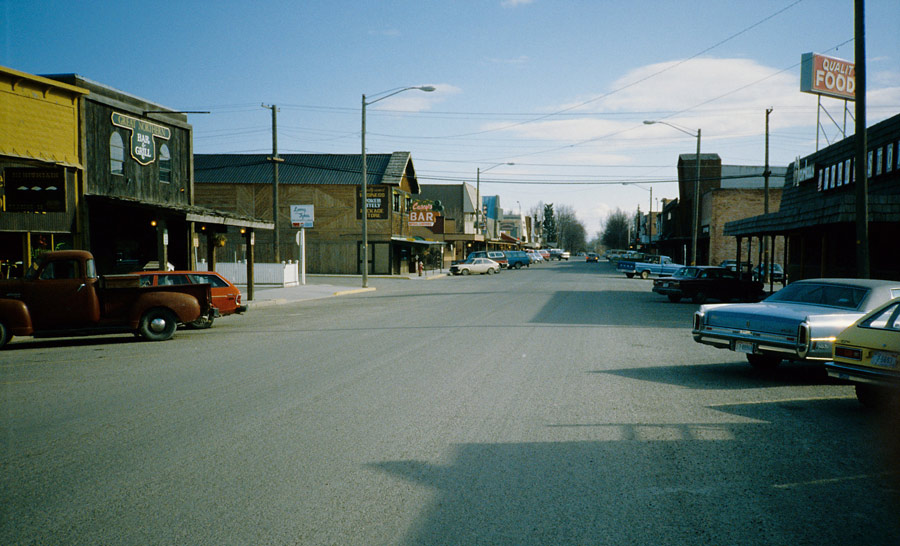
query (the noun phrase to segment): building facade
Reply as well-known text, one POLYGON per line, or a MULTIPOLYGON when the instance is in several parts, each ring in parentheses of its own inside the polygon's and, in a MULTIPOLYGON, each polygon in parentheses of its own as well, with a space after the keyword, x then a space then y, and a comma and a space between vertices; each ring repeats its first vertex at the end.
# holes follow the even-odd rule
MULTIPOLYGON (((274 182, 272 162, 263 154, 198 154, 194 156, 197 204, 242 215, 252 215, 275 223, 278 234, 277 253, 274 234, 261 234, 256 240, 257 260, 265 262, 274 261, 277 254, 280 261, 300 259, 299 228, 291 225, 292 206, 312 206, 315 221, 312 228, 305 228, 307 271, 313 273, 361 274, 362 244, 361 222, 363 207, 361 193, 362 159, 360 154, 284 154, 279 156, 277 191, 274 182), (273 203, 277 200, 277 216, 273 203)), ((368 274, 398 274, 412 271, 415 259, 436 241, 414 238, 409 222, 414 198, 419 196, 420 190, 410 152, 395 152, 390 154, 367 154, 367 188, 368 274)), ((245 252, 240 239, 230 235, 226 241, 226 254, 240 260, 245 252)))
MULTIPOLYGON (((800 159, 788 167, 780 207, 773 212, 727 223, 724 235, 747 242, 778 237, 786 239, 788 245, 782 255, 789 281, 820 277, 856 277, 860 268, 857 262, 856 161, 856 136, 854 135, 800 159)), ((869 127, 867 134, 868 240, 870 277, 894 280, 900 279, 900 254, 896 250, 900 235, 900 114, 869 127)))
POLYGON ((0 66, 0 184, 0 278, 20 276, 38 253, 55 249, 80 248, 83 234, 79 231, 78 212, 84 181, 83 147, 79 137, 81 122, 81 98, 90 92, 85 89, 0 66))

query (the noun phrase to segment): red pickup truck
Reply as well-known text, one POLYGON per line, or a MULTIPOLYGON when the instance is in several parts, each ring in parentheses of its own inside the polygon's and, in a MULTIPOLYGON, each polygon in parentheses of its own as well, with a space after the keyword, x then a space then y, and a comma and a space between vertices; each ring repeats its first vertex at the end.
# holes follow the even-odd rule
POLYGON ((190 323, 204 316, 216 316, 216 309, 212 305, 209 284, 141 287, 138 275, 97 276, 93 257, 89 252, 73 250, 50 252, 42 255, 26 273, 25 278, 0 281, 0 348, 15 335, 41 337, 61 337, 123 333, 131 332, 153 341, 167 340, 173 336, 179 323, 190 323))

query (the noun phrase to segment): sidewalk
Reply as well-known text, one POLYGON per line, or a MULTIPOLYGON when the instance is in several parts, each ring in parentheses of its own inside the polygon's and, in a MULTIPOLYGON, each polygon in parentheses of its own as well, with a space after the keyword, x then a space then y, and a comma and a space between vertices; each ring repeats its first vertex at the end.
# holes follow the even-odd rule
MULTIPOLYGON (((286 304, 309 300, 341 296, 375 291, 376 287, 370 285, 366 288, 361 288, 361 275, 333 275, 321 274, 311 275, 307 274, 307 284, 287 287, 259 285, 254 286, 254 300, 248 300, 247 285, 236 285, 241 291, 244 301, 250 309, 286 304), (334 284, 327 283, 329 279, 334 279, 334 284)), ((428 271, 421 276, 413 274, 405 275, 369 275, 368 280, 379 279, 409 280, 418 281, 439 279, 447 276, 448 272, 428 271)))

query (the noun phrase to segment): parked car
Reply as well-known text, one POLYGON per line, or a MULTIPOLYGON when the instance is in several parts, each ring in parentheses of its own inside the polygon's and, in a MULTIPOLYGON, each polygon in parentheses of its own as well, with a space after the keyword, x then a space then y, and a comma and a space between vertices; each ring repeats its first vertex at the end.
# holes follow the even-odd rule
POLYGON ((507 261, 507 267, 510 269, 519 269, 524 266, 526 267, 530 267, 531 262, 527 255, 524 251, 516 250, 510 251, 502 251, 507 261))
POLYGON ((594 253, 588 253, 586 256, 586 262, 599 262, 600 257, 598 254, 594 253))
POLYGON ((537 251, 543 258, 546 261, 550 261, 550 254, 549 250, 545 249, 541 249, 537 251))
POLYGON ((502 251, 475 251, 468 255, 467 259, 476 258, 487 258, 496 262, 500 265, 501 268, 505 268, 508 267, 508 263, 507 259, 505 255, 502 251))
POLYGON ((685 266, 675 263, 672 259, 667 256, 645 256, 642 261, 622 259, 617 264, 617 270, 625 273, 626 277, 631 278, 637 275, 644 279, 648 279, 651 275, 660 276, 670 276, 685 266))
POLYGON ((540 263, 544 262, 544 258, 543 257, 538 251, 534 250, 535 251, 526 251, 526 252, 529 256, 529 257, 532 261, 532 263, 540 263))
POLYGON ((879 307, 858 320, 838 335, 834 343, 833 361, 826 363, 826 369, 829 376, 854 383, 858 400, 863 404, 869 406, 878 406, 900 397, 900 297, 879 307))
POLYGON ((568 261, 571 256, 571 252, 563 250, 560 254, 558 259, 568 261))
POLYGON ((151 341, 165 341, 173 336, 179 323, 194 321, 205 315, 213 316, 216 310, 211 305, 209 285, 155 287, 151 288, 139 286, 139 278, 134 275, 98 275, 93 255, 86 250, 49 251, 39 257, 26 272, 23 278, 0 281, 0 349, 14 336, 55 337, 133 333, 151 341))
POLYGON ((470 258, 465 261, 451 265, 450 272, 454 275, 469 275, 473 273, 489 275, 500 272, 501 268, 500 264, 488 258, 470 258))
POLYGON ((722 301, 727 301, 735 299, 746 302, 756 302, 763 298, 763 283, 749 280, 743 280, 738 277, 737 273, 723 267, 707 266, 687 266, 678 270, 670 277, 664 277, 654 280, 653 292, 667 296, 670 301, 677 302, 687 297, 697 304, 703 304, 710 298, 722 301))
MULTIPOLYGON (((724 267, 733 271, 737 271, 737 260, 730 259, 728 260, 723 260, 719 265, 720 267, 724 267)), ((742 262, 742 269, 744 273, 750 272, 752 268, 752 262, 742 262)))
POLYGON ((895 297, 900 297, 900 281, 857 279, 809 279, 792 283, 758 303, 702 305, 694 315, 692 331, 693 338, 696 342, 745 354, 750 364, 756 367, 767 368, 776 366, 784 359, 799 361, 830 361, 832 357, 833 339, 841 332, 862 316, 895 297))
MULTIPOLYGON (((772 263, 769 266, 770 275, 773 282, 784 283, 784 272, 781 265, 772 263)), ((764 269, 765 271, 765 266, 761 264, 753 268, 752 275, 754 280, 763 281, 765 280, 764 269)))
MULTIPOLYGON (((132 274, 140 276, 140 286, 174 286, 194 284, 209 284, 212 298, 212 305, 217 309, 220 316, 245 313, 248 308, 242 301, 242 295, 239 289, 227 279, 217 272, 203 271, 139 271, 132 274)), ((212 327, 213 319, 209 317, 202 317, 187 324, 189 327, 202 329, 212 327)))

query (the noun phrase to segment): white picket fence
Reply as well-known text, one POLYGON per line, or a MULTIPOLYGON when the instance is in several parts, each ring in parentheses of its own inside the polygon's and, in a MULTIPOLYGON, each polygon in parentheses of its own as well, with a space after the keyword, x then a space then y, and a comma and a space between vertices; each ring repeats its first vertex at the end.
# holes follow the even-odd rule
MULTIPOLYGON (((254 263, 254 285, 298 286, 300 282, 299 271, 299 262, 290 261, 286 263, 254 263)), ((236 285, 247 285, 247 262, 217 262, 214 270, 236 285)), ((197 264, 198 270, 208 271, 208 265, 206 261, 202 261, 197 264)))

